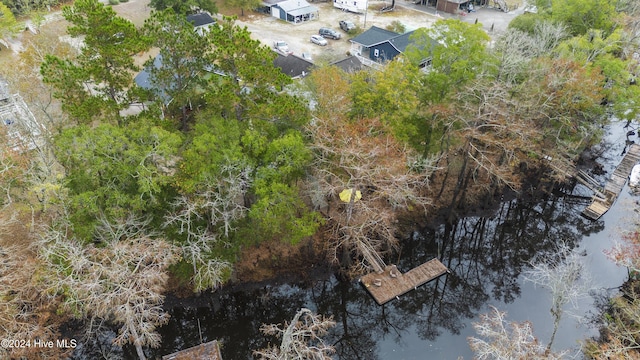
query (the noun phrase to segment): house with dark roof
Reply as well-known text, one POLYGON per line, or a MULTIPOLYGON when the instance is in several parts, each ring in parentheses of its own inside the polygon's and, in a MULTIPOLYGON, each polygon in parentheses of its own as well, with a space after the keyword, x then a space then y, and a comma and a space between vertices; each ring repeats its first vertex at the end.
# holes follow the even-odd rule
POLYGON ((198 34, 203 35, 207 32, 208 28, 216 24, 216 20, 212 18, 211 14, 204 12, 187 15, 187 20, 193 24, 195 30, 198 34))
POLYGON ((319 11, 317 7, 310 5, 306 0, 264 0, 262 8, 260 10, 282 20, 295 24, 318 19, 319 17, 319 11))
POLYGON ((332 63, 330 65, 335 66, 339 68, 348 73, 353 73, 361 70, 363 65, 362 64, 356 56, 350 56, 346 58, 332 63))
MULTIPOLYGON (((355 55, 362 64, 378 68, 384 63, 392 60, 400 54, 404 53, 406 49, 412 42, 410 38, 416 30, 412 31, 403 34, 399 34, 395 32, 373 26, 361 34, 350 40, 352 44, 351 47, 351 53, 355 55)), ((424 65, 429 63, 430 59, 425 59, 420 63, 424 65)))
POLYGON ((301 57, 292 54, 285 56, 279 53, 278 56, 274 61, 274 66, 280 68, 283 73, 289 76, 293 79, 301 78, 307 76, 310 72, 314 64, 310 61, 301 57))

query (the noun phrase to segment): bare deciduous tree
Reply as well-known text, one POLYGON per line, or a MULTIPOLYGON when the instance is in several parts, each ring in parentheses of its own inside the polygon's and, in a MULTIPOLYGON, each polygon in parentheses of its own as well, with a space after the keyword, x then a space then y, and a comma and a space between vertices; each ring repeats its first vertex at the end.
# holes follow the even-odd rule
POLYGON ((571 249, 566 243, 562 242, 557 245, 557 251, 549 255, 532 265, 532 268, 526 271, 525 276, 526 280, 549 290, 551 294, 552 305, 550 311, 554 319, 554 327, 552 335, 547 346, 547 352, 551 349, 561 319, 564 313, 564 306, 570 303, 576 308, 578 300, 587 296, 589 288, 589 276, 585 269, 582 257, 575 248, 571 249))
POLYGON ((640 233, 637 231, 633 231, 623 235, 621 240, 616 240, 611 248, 605 251, 605 255, 617 265, 620 266, 626 267, 629 273, 640 273, 640 233))
POLYGON ((232 270, 232 264, 223 260, 209 258, 208 254, 212 250, 210 245, 216 240, 209 240, 206 235, 202 235, 189 239, 186 244, 182 247, 183 257, 191 261, 194 275, 192 281, 194 286, 194 290, 197 294, 206 289, 214 289, 221 285, 227 276, 232 270))
POLYGON ((250 166, 238 163, 229 162, 222 166, 215 179, 208 179, 198 186, 193 196, 181 195, 174 203, 175 213, 167 215, 165 225, 178 225, 180 233, 184 233, 190 238, 199 236, 198 230, 192 226, 196 220, 206 220, 208 232, 215 232, 217 227, 222 227, 225 238, 233 229, 233 222, 243 217, 248 209, 244 205, 244 197, 252 184, 251 174, 252 170, 250 166))
MULTIPOLYGON (((339 73, 329 69, 312 76, 318 105, 317 116, 307 129, 313 138, 312 148, 316 151, 315 172, 309 190, 318 205, 324 205, 320 209, 329 220, 334 232, 329 247, 329 252, 335 255, 333 259, 345 265, 348 261, 344 258, 353 254, 365 257, 367 263, 360 263, 363 267, 376 265, 383 254, 395 246, 396 215, 398 210, 425 209, 431 201, 420 193, 429 185, 429 176, 433 170, 434 159, 425 160, 421 166, 415 166, 417 156, 406 146, 397 141, 390 127, 377 118, 367 118, 354 121, 347 119, 344 112, 335 109, 343 109, 348 101, 347 93, 338 93, 344 90, 344 80, 339 73), (342 191, 350 189, 353 198, 349 201, 340 200, 338 196, 342 191), (361 198, 355 199, 357 192, 361 192, 361 198)), ((362 266, 355 266, 356 271, 362 270, 362 266)))
POLYGON ((168 316, 162 308, 164 298, 163 293, 167 280, 167 268, 178 260, 179 250, 162 239, 154 239, 143 233, 144 223, 129 218, 124 224, 110 224, 103 221, 100 229, 104 242, 104 247, 85 246, 73 239, 69 239, 64 230, 50 229, 43 238, 40 245, 40 257, 47 268, 45 279, 51 294, 58 294, 64 297, 63 307, 76 316, 107 320, 120 325, 119 333, 114 342, 121 346, 127 343, 133 343, 140 359, 145 359, 142 346, 156 347, 160 345, 160 335, 155 331, 156 327, 166 323, 168 316))
POLYGON ((184 258, 192 263, 193 271, 193 277, 194 291, 198 293, 206 289, 216 288, 220 285, 231 270, 231 264, 226 261, 209 257, 213 246, 221 237, 228 238, 230 233, 233 229, 233 223, 243 217, 248 209, 244 205, 244 197, 251 185, 251 167, 237 163, 230 162, 222 166, 217 178, 206 180, 192 196, 180 195, 173 204, 175 211, 166 215, 164 226, 176 226, 178 233, 186 235, 186 241, 182 248, 184 258))
POLYGON ((322 336, 327 333, 328 329, 334 326, 335 322, 330 318, 326 318, 315 314, 309 309, 303 308, 297 312, 289 325, 286 322, 283 326, 274 324, 266 325, 264 323, 260 330, 267 335, 274 335, 281 339, 280 347, 276 346, 265 349, 254 351, 254 355, 264 360, 331 360, 330 355, 335 352, 333 347, 324 343, 322 336))
POLYGON ((530 322, 517 323, 506 321, 506 312, 501 312, 491 305, 491 311, 487 314, 481 314, 479 322, 472 323, 477 334, 484 339, 472 337, 468 339, 471 348, 475 353, 475 358, 481 360, 546 360, 561 359, 565 353, 556 354, 547 352, 544 346, 541 345, 533 334, 533 329, 530 322))
MULTIPOLYGON (((29 246, 31 240, 28 229, 19 220, 19 214, 10 204, 0 208, 0 339, 56 339, 61 337, 56 334, 56 327, 49 322, 50 316, 49 302, 34 279, 38 278, 38 265, 29 246)), ((12 346, 13 347, 0 347, 0 358, 53 359, 63 358, 65 350, 60 348, 48 349, 12 346)))

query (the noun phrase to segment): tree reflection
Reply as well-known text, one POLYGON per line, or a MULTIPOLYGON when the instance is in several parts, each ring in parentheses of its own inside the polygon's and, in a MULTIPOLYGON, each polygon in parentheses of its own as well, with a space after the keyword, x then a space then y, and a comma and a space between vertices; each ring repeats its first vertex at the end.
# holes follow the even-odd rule
POLYGON ((159 357, 200 343, 200 333, 204 342, 217 339, 223 342, 222 352, 225 359, 252 359, 252 350, 267 347, 269 340, 259 332, 260 324, 282 323, 289 320, 302 307, 309 308, 318 314, 335 317, 336 325, 324 339, 335 346, 337 359, 372 360, 379 359, 381 350, 379 343, 388 339, 399 342, 410 332, 416 331, 421 339, 432 341, 448 334, 459 334, 470 318, 475 318, 488 302, 511 302, 520 296, 519 277, 531 262, 554 251, 560 239, 573 248, 585 234, 602 230, 602 223, 591 223, 579 215, 586 203, 570 196, 559 197, 550 195, 535 202, 520 200, 504 201, 490 216, 462 218, 450 223, 428 226, 415 231, 404 239, 400 256, 387 262, 396 263, 401 271, 405 272, 437 256, 451 270, 451 274, 443 276, 380 307, 357 282, 344 282, 325 276, 300 284, 255 286, 251 289, 224 289, 217 293, 201 296, 196 305, 179 305, 170 310, 172 317, 169 324, 161 329, 163 340, 162 348, 148 351, 150 357, 159 357))

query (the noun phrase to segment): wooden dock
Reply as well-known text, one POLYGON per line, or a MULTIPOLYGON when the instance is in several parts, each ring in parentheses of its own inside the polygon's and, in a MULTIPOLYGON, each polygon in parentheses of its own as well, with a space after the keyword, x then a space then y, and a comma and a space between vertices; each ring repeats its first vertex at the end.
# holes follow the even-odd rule
POLYGON ((214 340, 209 342, 205 343, 164 356, 163 355, 162 360, 222 360, 218 340, 214 340))
POLYGON ((633 167, 637 164, 640 159, 640 145, 636 144, 632 144, 627 151, 620 163, 606 183, 603 191, 604 197, 595 195, 591 203, 582 213, 582 215, 592 220, 596 220, 606 213, 616 200, 625 185, 633 167))
POLYGON ((399 271, 395 265, 386 266, 382 272, 376 272, 370 273, 361 277, 360 281, 376 301, 380 305, 400 296, 448 272, 448 269, 437 259, 433 259, 403 274, 399 271))

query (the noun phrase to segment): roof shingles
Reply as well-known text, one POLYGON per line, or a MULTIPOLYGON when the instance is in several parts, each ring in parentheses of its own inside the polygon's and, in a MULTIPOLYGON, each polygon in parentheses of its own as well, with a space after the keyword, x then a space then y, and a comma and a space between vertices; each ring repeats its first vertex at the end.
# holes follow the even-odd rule
POLYGON ((384 29, 374 26, 354 38, 350 41, 356 43, 369 47, 382 43, 391 39, 399 35, 398 33, 384 29))

